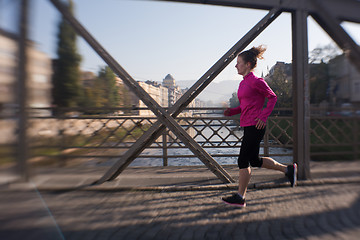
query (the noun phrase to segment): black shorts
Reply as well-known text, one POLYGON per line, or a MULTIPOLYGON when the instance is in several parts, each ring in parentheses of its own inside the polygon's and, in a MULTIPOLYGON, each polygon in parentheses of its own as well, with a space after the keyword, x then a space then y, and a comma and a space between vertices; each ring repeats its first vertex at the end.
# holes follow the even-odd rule
POLYGON ((249 127, 244 127, 244 134, 238 160, 238 165, 240 169, 248 168, 250 164, 253 167, 261 167, 263 162, 262 158, 259 158, 259 155, 260 143, 264 136, 265 132, 265 128, 263 129, 258 129, 257 130, 255 126, 247 126, 249 127))

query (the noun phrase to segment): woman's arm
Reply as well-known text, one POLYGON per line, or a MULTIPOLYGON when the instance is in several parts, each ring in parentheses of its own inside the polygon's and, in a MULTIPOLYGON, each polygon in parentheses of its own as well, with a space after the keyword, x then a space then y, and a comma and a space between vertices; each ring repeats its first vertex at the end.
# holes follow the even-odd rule
POLYGON ((257 90, 265 97, 269 99, 268 100, 266 107, 263 109, 258 117, 258 119, 259 119, 265 123, 266 123, 267 119, 273 110, 277 100, 277 96, 276 95, 273 91, 263 79, 259 80, 261 81, 257 81, 256 86, 257 90))
POLYGON ((227 116, 232 116, 238 114, 242 113, 241 112, 241 108, 239 104, 239 106, 235 108, 228 108, 224 111, 224 115, 227 116))

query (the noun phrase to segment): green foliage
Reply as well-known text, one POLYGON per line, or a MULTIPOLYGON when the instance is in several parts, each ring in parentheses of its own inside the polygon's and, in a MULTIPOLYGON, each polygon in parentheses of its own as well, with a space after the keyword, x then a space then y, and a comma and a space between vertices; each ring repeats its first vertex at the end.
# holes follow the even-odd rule
MULTIPOLYGON (((353 122, 349 124, 348 120, 341 120, 335 121, 332 119, 324 120, 320 123, 314 119, 310 119, 311 126, 310 143, 310 152, 312 160, 320 161, 327 160, 325 161, 334 160, 349 160, 358 159, 360 156, 359 154, 354 154, 356 146, 353 144, 352 139, 356 139, 360 140, 360 132, 351 131, 356 128, 355 123, 358 127, 359 123, 353 122), (338 141, 334 143, 334 138, 338 141)), ((285 120, 277 122, 275 127, 273 121, 269 121, 268 128, 271 129, 271 134, 279 139, 280 142, 284 144, 293 142, 292 138, 293 136, 293 127, 285 120), (283 129, 286 129, 286 134, 282 134, 283 129)))
POLYGON ((360 131, 354 131, 354 129, 357 129, 360 124, 360 122, 357 120, 350 121, 350 119, 326 119, 321 121, 321 127, 319 127, 319 122, 314 120, 310 121, 312 132, 310 136, 311 146, 311 153, 325 153, 324 155, 320 155, 312 156, 312 159, 321 161, 326 160, 351 160, 358 159, 360 156, 359 154, 355 154, 356 150, 356 146, 354 142, 360 139, 360 131), (327 144, 331 146, 322 146, 323 144, 327 144))
POLYGON ((124 107, 128 108, 132 106, 131 103, 131 99, 129 90, 127 88, 126 89, 124 85, 120 85, 119 87, 120 95, 120 105, 124 107))
POLYGON ((330 79, 329 78, 329 67, 327 63, 322 62, 319 64, 314 64, 310 65, 310 103, 314 104, 316 103, 320 103, 323 101, 328 100, 327 91, 329 84, 330 79))
MULTIPOLYGON (((76 34, 74 30, 66 20, 63 17, 59 25, 58 42, 57 52, 58 58, 55 62, 54 72, 53 79, 53 102, 56 106, 61 107, 77 107, 81 99, 80 71, 80 67, 81 57, 77 52, 76 39, 76 34)), ((72 13, 73 10, 73 4, 71 0, 69 2, 69 8, 72 13)))
MULTIPOLYGON (((45 157, 44 159, 36 163, 37 166, 54 164, 60 160, 66 158, 70 158, 74 155, 85 155, 89 153, 89 149, 84 149, 81 147, 90 147, 96 150, 92 150, 93 154, 103 153, 102 149, 95 149, 103 145, 105 139, 107 143, 117 144, 124 142, 133 142, 143 135, 151 126, 150 124, 137 124, 134 126, 128 127, 104 128, 95 132, 91 136, 82 134, 74 135, 65 135, 49 138, 47 137, 37 136, 32 139, 32 144, 38 147, 32 149, 31 156, 41 156, 45 157), (64 151, 64 149, 71 149, 74 151, 64 151), (50 156, 51 158, 45 158, 50 156)), ((0 157, 3 153, 10 156, 10 149, 0 148, 0 157)), ((4 159, 0 159, 0 166, 6 163, 4 159)), ((112 151, 110 148, 106 152, 112 151)))
POLYGON ((285 73, 283 68, 281 67, 276 67, 273 73, 270 77, 268 81, 268 83, 270 87, 274 92, 277 96, 277 100, 276 107, 292 107, 292 81, 285 73))
POLYGON ((125 94, 120 90, 124 89, 116 83, 116 76, 108 66, 101 68, 96 79, 94 79, 92 86, 84 87, 83 92, 83 97, 82 101, 81 106, 85 108, 103 108, 102 110, 96 111, 90 111, 86 113, 98 114, 99 113, 108 113, 114 110, 103 110, 109 108, 115 108, 121 106, 121 95, 125 94))
MULTIPOLYGON (((292 137, 293 135, 293 127, 291 123, 288 120, 284 119, 282 120, 278 120, 275 125, 274 122, 275 121, 268 121, 268 128, 271 129, 271 135, 274 136, 283 144, 289 144, 293 143, 292 137), (284 132, 285 130, 285 134, 284 132)), ((271 136, 269 137, 272 138, 271 136)))
POLYGON ((327 94, 329 86, 330 81, 329 70, 329 61, 335 58, 341 54, 341 50, 334 45, 330 44, 320 47, 316 48, 310 52, 309 56, 310 68, 310 103, 314 104, 318 104, 324 101, 329 100, 327 94))
POLYGON ((104 107, 108 107, 109 108, 114 107, 118 107, 120 98, 119 95, 119 89, 117 85, 116 84, 116 76, 108 66, 105 66, 107 67, 101 69, 97 80, 98 84, 102 89, 102 94, 104 95, 100 96, 104 99, 103 103, 104 107))
POLYGON ((234 108, 239 106, 239 102, 238 97, 236 92, 234 92, 229 100, 230 108, 234 108))
POLYGON ((15 163, 16 160, 15 155, 16 151, 15 147, 11 146, 0 146, 0 166, 11 163, 15 163))

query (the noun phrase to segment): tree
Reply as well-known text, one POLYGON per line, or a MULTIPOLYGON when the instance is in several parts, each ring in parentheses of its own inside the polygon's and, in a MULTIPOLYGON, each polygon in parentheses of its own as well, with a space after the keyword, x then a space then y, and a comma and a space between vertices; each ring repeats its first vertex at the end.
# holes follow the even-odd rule
POLYGON ((108 113, 114 110, 107 110, 107 108, 115 108, 121 106, 121 95, 126 94, 121 92, 123 89, 118 86, 116 82, 116 76, 108 66, 101 68, 97 76, 93 81, 93 84, 90 86, 84 87, 83 92, 83 99, 80 105, 85 108, 102 108, 101 110, 95 111, 87 111, 87 113, 108 113))
MULTIPOLYGON (((58 41, 57 51, 58 59, 54 63, 53 88, 53 102, 55 106, 60 107, 76 107, 80 105, 81 98, 80 69, 81 56, 77 53, 76 38, 77 36, 74 30, 66 20, 65 20, 63 16, 59 24, 58 41)), ((68 6, 70 11, 73 12, 73 4, 72 0, 69 0, 69 4, 68 6)))
POLYGON ((309 55, 309 62, 310 64, 317 63, 328 63, 329 61, 330 60, 341 54, 341 50, 334 45, 333 44, 329 44, 324 46, 318 47, 312 50, 309 55))
POLYGON ((319 64, 314 64, 310 65, 310 103, 313 104, 318 104, 322 102, 323 101, 328 100, 327 90, 328 90, 330 78, 329 80, 329 67, 327 63, 322 62, 319 64))
POLYGON ((285 73, 283 68, 281 67, 275 67, 274 70, 273 74, 268 78, 268 83, 270 87, 274 92, 277 96, 277 101, 276 106, 279 107, 292 107, 292 82, 289 78, 285 73))
POLYGON ((341 54, 341 50, 334 45, 330 44, 320 47, 316 48, 311 51, 309 59, 310 65, 310 104, 318 104, 323 101, 328 100, 328 90, 330 81, 329 70, 329 66, 328 62, 341 54))
POLYGON ((112 70, 107 66, 101 69, 100 69, 97 80, 97 84, 98 86, 102 91, 100 98, 102 102, 102 107, 111 108, 115 107, 119 107, 119 103, 120 97, 119 92, 119 88, 116 84, 116 77, 112 70))
POLYGON ((235 92, 231 94, 233 95, 232 96, 229 100, 230 108, 234 108, 239 106, 239 102, 238 97, 236 92, 235 92))

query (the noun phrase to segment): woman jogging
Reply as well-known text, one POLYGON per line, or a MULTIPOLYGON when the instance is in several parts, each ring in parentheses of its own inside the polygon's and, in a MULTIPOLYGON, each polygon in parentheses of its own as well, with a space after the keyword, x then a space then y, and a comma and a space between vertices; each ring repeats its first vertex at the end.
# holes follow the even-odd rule
POLYGON ((276 170, 283 172, 288 178, 292 187, 296 185, 297 167, 296 162, 292 165, 286 166, 268 157, 259 158, 259 153, 260 143, 264 136, 267 118, 271 113, 275 105, 277 98, 275 94, 265 81, 261 78, 256 77, 252 71, 253 71, 257 64, 257 59, 263 59, 262 55, 267 48, 260 46, 243 52, 238 55, 237 60, 236 68, 239 74, 243 76, 243 80, 240 82, 237 94, 240 105, 235 108, 229 108, 224 111, 224 116, 230 116, 240 114, 240 126, 244 128, 244 133, 238 161, 239 171, 239 183, 238 192, 231 196, 221 198, 225 203, 242 207, 246 206, 245 196, 251 176, 251 170, 250 166, 254 167, 258 167, 276 170), (266 97, 268 99, 267 106, 263 108, 266 97))

